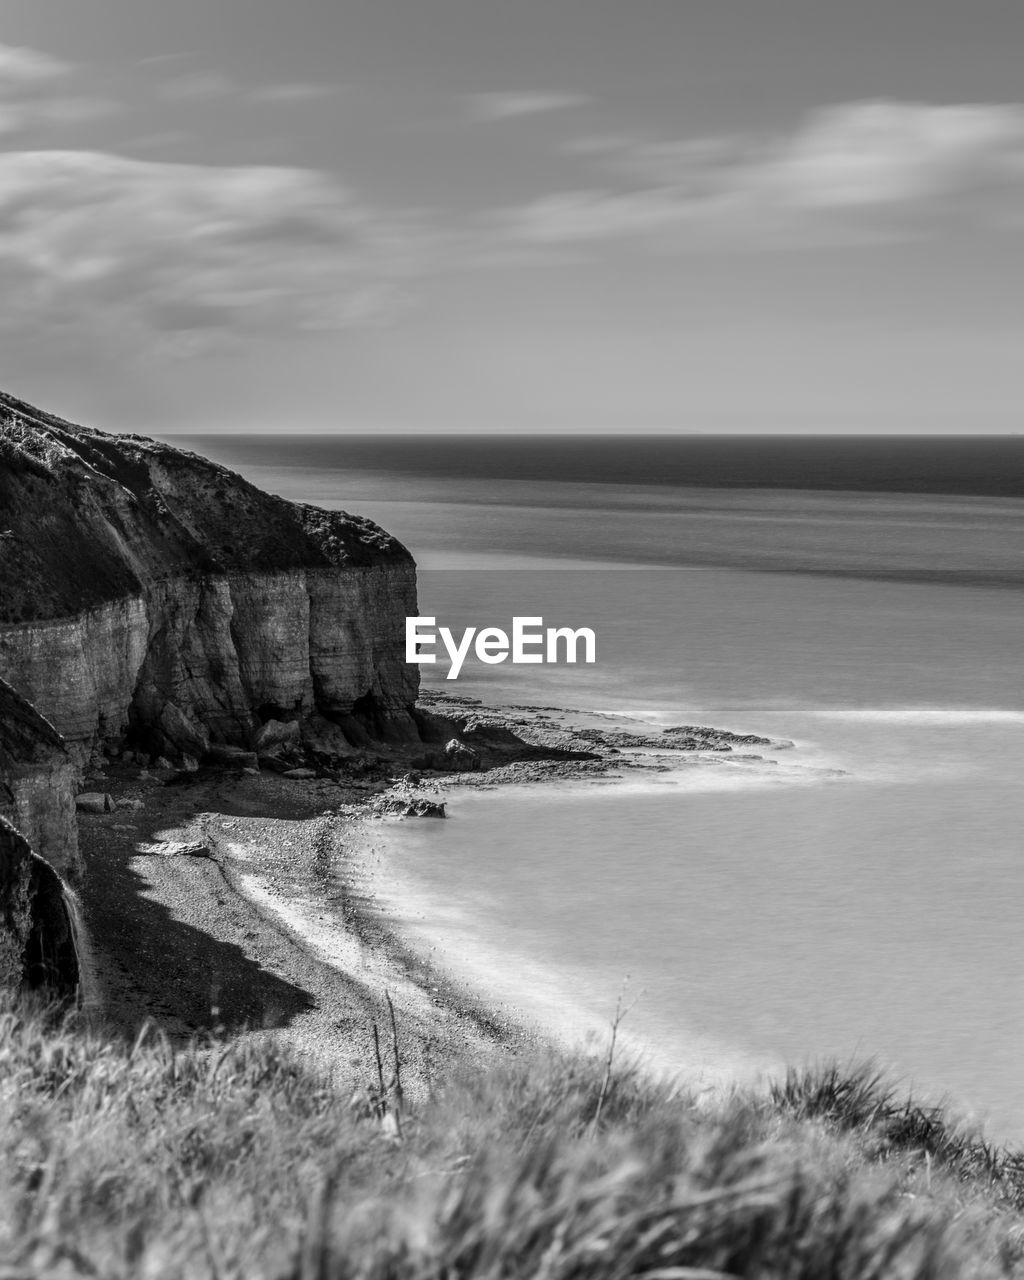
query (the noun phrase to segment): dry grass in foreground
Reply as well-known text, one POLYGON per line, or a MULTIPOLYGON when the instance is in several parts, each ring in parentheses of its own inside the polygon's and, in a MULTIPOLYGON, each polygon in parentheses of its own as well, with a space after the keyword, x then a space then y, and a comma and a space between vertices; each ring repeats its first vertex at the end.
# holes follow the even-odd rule
POLYGON ((501 1072, 452 1080, 419 1112, 403 1116, 401 1141, 373 1114, 270 1042, 209 1043, 178 1052, 153 1035, 128 1048, 68 1025, 55 1026, 23 1008, 7 1005, 0 1016, 0 1277, 228 1277, 322 1280, 332 1277, 397 1277, 696 1280, 715 1277, 982 1277, 1024 1274, 1024 1178, 1016 1159, 971 1140, 932 1112, 901 1103, 868 1073, 795 1073, 768 1096, 738 1094, 708 1106, 652 1086, 626 1068, 604 1080, 604 1063, 551 1056, 512 1064, 501 1072))

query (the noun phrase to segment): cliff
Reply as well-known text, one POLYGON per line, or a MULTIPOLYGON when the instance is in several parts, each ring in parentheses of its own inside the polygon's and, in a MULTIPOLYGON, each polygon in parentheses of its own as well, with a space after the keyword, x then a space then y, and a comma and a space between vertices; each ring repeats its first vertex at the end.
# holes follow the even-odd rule
POLYGON ((260 491, 239 476, 200 456, 137 436, 117 436, 73 425, 0 393, 0 674, 59 730, 79 762, 101 744, 127 742, 154 755, 201 757, 215 743, 251 747, 266 720, 306 720, 315 713, 353 731, 398 739, 416 737, 410 710, 418 691, 418 667, 404 662, 404 617, 416 612, 414 562, 404 547, 369 520, 291 502, 260 491))
POLYGON ((51 995, 73 997, 79 985, 79 969, 74 927, 62 881, 50 865, 32 851, 24 837, 0 816, 0 988, 46 989, 51 995))
POLYGON ((78 982, 73 903, 59 874, 77 871, 75 792, 89 761, 102 748, 197 761, 219 744, 253 749, 267 721, 291 721, 290 732, 330 733, 333 747, 375 740, 419 741, 411 711, 418 691, 418 668, 404 661, 404 618, 416 611, 414 562, 403 546, 367 519, 296 504, 260 491, 236 474, 203 458, 139 436, 115 436, 71 424, 0 393, 0 985, 45 985, 67 995, 78 982))
POLYGON ((77 833, 75 807, 77 771, 62 739, 51 724, 8 684, 0 678, 0 816, 8 819, 23 835, 34 849, 43 851, 56 868, 66 871, 74 870, 77 859, 77 833))

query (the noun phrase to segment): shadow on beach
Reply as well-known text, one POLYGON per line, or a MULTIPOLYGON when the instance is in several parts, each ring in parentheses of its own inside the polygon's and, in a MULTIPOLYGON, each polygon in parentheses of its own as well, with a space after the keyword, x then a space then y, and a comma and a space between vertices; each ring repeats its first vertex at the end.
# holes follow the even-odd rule
MULTIPOLYGON (((315 1005, 311 992, 278 976, 251 957, 267 953, 267 926, 250 915, 243 918, 230 900, 234 897, 219 866, 209 858, 140 857, 135 846, 159 839, 175 817, 165 812, 147 814, 127 838, 104 824, 84 833, 83 848, 87 871, 80 889, 99 988, 99 1008, 105 1023, 121 1034, 132 1036, 148 1021, 176 1040, 204 1033, 281 1028, 315 1005), (194 913, 203 924, 214 915, 220 923, 219 933, 237 932, 238 943, 219 937, 187 920, 194 913)), ((271 950, 279 939, 269 938, 271 950)))

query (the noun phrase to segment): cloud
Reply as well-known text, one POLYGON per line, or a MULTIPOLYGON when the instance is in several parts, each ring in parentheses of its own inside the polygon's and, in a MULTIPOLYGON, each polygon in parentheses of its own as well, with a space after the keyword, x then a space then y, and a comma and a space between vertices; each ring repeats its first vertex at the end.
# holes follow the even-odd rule
POLYGON ((492 122, 568 109, 584 105, 590 100, 586 96, 570 93, 540 92, 490 92, 468 95, 467 104, 476 118, 492 122))
POLYGON ((267 86, 253 90, 249 95, 250 100, 257 103, 274 104, 291 104, 314 101, 334 96, 339 92, 338 86, 324 83, 281 83, 267 86))
POLYGON ((226 168, 136 160, 99 151, 0 152, 0 282, 5 298, 2 324, 84 331, 91 326, 137 341, 140 334, 183 349, 266 331, 285 333, 381 323, 406 304, 402 282, 417 266, 415 229, 366 207, 331 176, 311 170, 255 166, 226 168))
POLYGON ((215 71, 202 71, 173 76, 157 86, 157 95, 165 101, 177 103, 203 102, 232 98, 239 102, 260 105, 288 105, 321 100, 335 95, 340 91, 338 86, 321 82, 310 83, 296 82, 276 83, 250 88, 235 82, 222 73, 215 71))
POLYGON ((492 221, 514 240, 535 244, 563 244, 632 237, 671 247, 721 238, 757 245, 870 240, 921 234, 951 219, 973 225, 1006 225, 1020 218, 1024 188, 1024 106, 1009 104, 945 105, 874 101, 833 106, 812 113, 790 133, 773 136, 733 135, 654 142, 618 137, 578 139, 569 150, 606 171, 604 185, 550 194, 517 208, 496 212, 492 221))
POLYGON ((111 100, 90 94, 77 95, 68 91, 65 83, 75 70, 71 64, 36 50, 0 44, 0 134, 11 134, 41 128, 74 126, 111 114, 118 110, 118 105, 111 100))
POLYGON ((72 69, 71 64, 45 53, 28 48, 0 44, 0 90, 13 86, 22 87, 48 83, 69 73, 72 69))
POLYGON ((181 50, 145 56, 137 60, 137 66, 156 66, 169 65, 176 62, 187 61, 203 56, 201 50, 181 50))
POLYGON ((782 202, 804 209, 888 207, 930 202, 981 189, 994 181, 1018 187, 1024 175, 1024 107, 1013 105, 934 105, 888 102, 869 102, 831 108, 814 115, 793 137, 749 166, 747 176, 754 190, 763 189, 782 202))
POLYGON ((0 134, 23 132, 40 127, 77 126, 115 114, 121 110, 120 105, 112 100, 93 97, 70 97, 66 98, 47 98, 25 101, 6 101, 0 98, 0 134))
POLYGON ((166 101, 177 102, 202 102, 232 95, 236 92, 236 87, 228 77, 218 72, 195 72, 169 78, 157 86, 157 94, 166 101))

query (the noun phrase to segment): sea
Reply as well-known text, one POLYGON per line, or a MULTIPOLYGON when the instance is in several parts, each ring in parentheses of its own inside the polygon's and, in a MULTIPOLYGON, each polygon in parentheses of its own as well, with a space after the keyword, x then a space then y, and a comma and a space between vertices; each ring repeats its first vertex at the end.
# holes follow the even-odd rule
POLYGON ((804 1065, 872 1063, 916 1099, 947 1104, 999 1141, 1024 1143, 1024 438, 1009 437, 229 436, 177 439, 286 497, 365 514, 398 536, 418 559, 419 611, 452 628, 510 625, 516 614, 596 632, 594 665, 486 665, 471 658, 453 682, 444 663, 422 667, 424 685, 490 704, 570 708, 581 722, 650 733, 693 723, 770 737, 774 745, 684 761, 667 770, 594 782, 448 792, 448 821, 390 823, 384 844, 395 905, 414 944, 508 1012, 525 1015, 564 1039, 608 1036, 618 1008, 626 1048, 700 1088, 804 1065))

